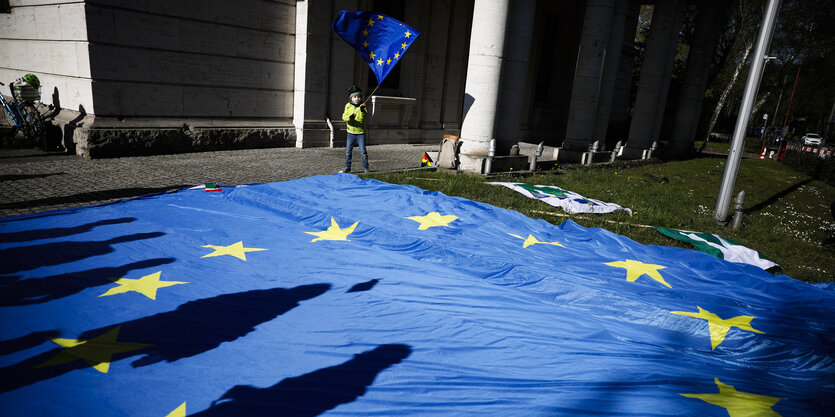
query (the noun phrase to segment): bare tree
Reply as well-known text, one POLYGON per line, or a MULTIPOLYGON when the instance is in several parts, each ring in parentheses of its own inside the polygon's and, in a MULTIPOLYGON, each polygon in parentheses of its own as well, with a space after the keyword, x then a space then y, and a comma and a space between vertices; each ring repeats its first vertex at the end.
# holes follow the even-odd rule
POLYGON ((742 58, 738 61, 732 77, 730 81, 721 94, 712 115, 709 123, 705 139, 699 151, 703 150, 708 142, 714 126, 738 78, 740 73, 749 57, 754 44, 754 39, 750 39, 747 44, 742 58))

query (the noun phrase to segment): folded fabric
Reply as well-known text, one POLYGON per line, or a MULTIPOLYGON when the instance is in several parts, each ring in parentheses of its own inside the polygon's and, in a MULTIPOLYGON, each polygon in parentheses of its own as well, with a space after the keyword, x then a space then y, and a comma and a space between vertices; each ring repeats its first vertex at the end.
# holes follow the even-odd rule
POLYGON ((691 244, 699 251, 724 259, 730 262, 750 264, 766 270, 779 266, 779 265, 765 258, 757 251, 753 250, 733 241, 725 239, 715 234, 704 233, 659 227, 655 227, 660 233, 677 240, 691 244))
POLYGON ((561 208, 566 212, 570 214, 579 213, 608 213, 620 210, 625 211, 631 215, 632 210, 613 203, 609 203, 585 197, 576 193, 551 185, 533 185, 522 183, 498 182, 489 182, 486 184, 504 186, 521 193, 526 196, 540 200, 552 206, 561 208))

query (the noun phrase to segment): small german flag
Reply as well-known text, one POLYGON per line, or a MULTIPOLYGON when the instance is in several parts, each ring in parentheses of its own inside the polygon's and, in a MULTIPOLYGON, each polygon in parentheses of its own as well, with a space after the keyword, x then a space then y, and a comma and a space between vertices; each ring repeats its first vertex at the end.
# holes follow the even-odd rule
POLYGON ((421 164, 421 167, 431 167, 433 166, 433 162, 431 158, 429 156, 427 152, 424 152, 421 164))

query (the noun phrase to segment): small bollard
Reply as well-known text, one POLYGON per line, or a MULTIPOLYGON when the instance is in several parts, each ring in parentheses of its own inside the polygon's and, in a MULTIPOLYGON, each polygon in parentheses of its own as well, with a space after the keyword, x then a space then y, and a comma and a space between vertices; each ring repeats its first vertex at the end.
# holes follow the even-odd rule
POLYGON ((485 161, 484 172, 485 175, 491 175, 493 157, 495 157, 496 145, 496 139, 491 139, 489 143, 488 156, 485 161))
POLYGON ((745 192, 746 191, 742 190, 735 196, 734 201, 734 216, 731 225, 732 228, 736 229, 741 227, 743 219, 743 207, 745 196, 745 192))
POLYGON ((613 150, 610 156, 610 158, 609 162, 612 163, 614 162, 620 150, 623 145, 622 141, 618 141, 615 145, 613 150))
POLYGON ((529 170, 532 172, 536 171, 537 161, 538 157, 542 155, 544 148, 544 142, 540 142, 538 145, 536 150, 532 156, 530 162, 529 170))
POLYGON ((647 151, 647 155, 646 159, 648 159, 652 158, 652 156, 653 152, 657 149, 658 145, 658 141, 654 141, 651 145, 648 152, 647 151))
POLYGON ((587 146, 587 151, 582 154, 581 159, 581 164, 586 165, 591 165, 593 162, 593 157, 595 152, 597 152, 599 145, 599 141, 595 141, 587 146))

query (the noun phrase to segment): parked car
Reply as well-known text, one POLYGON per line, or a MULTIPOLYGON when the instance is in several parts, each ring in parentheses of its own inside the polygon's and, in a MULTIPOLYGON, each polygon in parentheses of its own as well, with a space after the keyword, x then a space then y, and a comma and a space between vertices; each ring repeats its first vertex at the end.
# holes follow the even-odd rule
POLYGON ((817 145, 821 145, 822 141, 822 139, 819 134, 813 133, 808 133, 802 137, 802 141, 804 145, 808 145, 812 146, 817 145))

